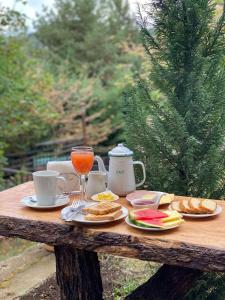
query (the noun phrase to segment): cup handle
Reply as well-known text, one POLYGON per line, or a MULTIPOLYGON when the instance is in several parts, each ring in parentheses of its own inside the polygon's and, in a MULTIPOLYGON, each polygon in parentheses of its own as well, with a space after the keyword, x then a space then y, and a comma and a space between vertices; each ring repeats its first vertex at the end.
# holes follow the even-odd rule
POLYGON ((57 181, 57 196, 61 195, 65 190, 66 186, 66 179, 62 176, 58 176, 57 179, 58 183, 57 181), (58 184, 59 181, 63 182, 63 188, 60 188, 58 184))
POLYGON ((146 179, 146 173, 144 164, 140 161, 135 161, 134 160, 133 165, 139 165, 137 164, 141 165, 143 173, 143 177, 142 181, 136 184, 136 187, 138 187, 144 184, 144 183, 146 179))

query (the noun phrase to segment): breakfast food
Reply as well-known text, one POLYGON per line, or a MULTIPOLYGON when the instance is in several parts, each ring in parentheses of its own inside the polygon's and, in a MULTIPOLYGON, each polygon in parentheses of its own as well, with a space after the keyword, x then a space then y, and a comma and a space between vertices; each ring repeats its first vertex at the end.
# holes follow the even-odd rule
POLYGON ((112 202, 106 203, 108 202, 102 202, 94 206, 88 207, 87 207, 82 210, 84 214, 86 214, 84 218, 87 220, 92 221, 98 221, 107 220, 112 221, 119 217, 122 213, 122 208, 120 204, 112 202))
POLYGON ((149 209, 141 209, 137 210, 134 210, 129 213, 129 221, 138 226, 143 227, 152 228, 150 227, 156 228, 160 228, 164 229, 179 225, 183 222, 182 217, 177 211, 168 211, 170 210, 164 211, 155 210, 149 209))
POLYGON ((110 202, 111 201, 115 201, 119 199, 119 197, 110 191, 104 191, 106 192, 99 193, 92 196, 91 199, 95 201, 101 201, 99 202, 104 201, 104 202, 106 201, 110 202))
POLYGON ((197 198, 191 198, 190 200, 189 198, 189 203, 190 211, 193 213, 202 213, 202 210, 200 206, 201 202, 201 200, 197 198))
POLYGON ((202 200, 200 203, 200 207, 203 211, 204 210, 205 213, 212 213, 216 210, 217 206, 216 202, 211 200, 205 199, 206 200, 202 200))
POLYGON ((217 207, 217 203, 215 201, 207 199, 203 199, 191 198, 190 199, 186 198, 179 201, 175 201, 171 203, 171 208, 176 211, 181 213, 196 214, 211 214, 215 212, 217 207))
POLYGON ((162 196, 160 200, 160 205, 167 204, 171 203, 174 199, 174 194, 166 194, 162 196))
POLYGON ((172 209, 178 212, 182 212, 182 210, 180 206, 180 201, 175 201, 171 203, 171 205, 172 209))
POLYGON ((102 215, 114 212, 120 209, 121 207, 121 205, 117 203, 112 202, 106 203, 105 201, 94 206, 84 208, 83 211, 85 213, 89 213, 97 215, 102 215))
POLYGON ((91 221, 112 221, 119 217, 120 215, 121 217, 122 211, 120 210, 116 211, 115 212, 102 215, 89 214, 85 216, 85 219, 91 221))
POLYGON ((184 199, 180 201, 180 205, 181 211, 187 213, 191 213, 192 210, 191 209, 189 205, 189 200, 188 199, 184 199))

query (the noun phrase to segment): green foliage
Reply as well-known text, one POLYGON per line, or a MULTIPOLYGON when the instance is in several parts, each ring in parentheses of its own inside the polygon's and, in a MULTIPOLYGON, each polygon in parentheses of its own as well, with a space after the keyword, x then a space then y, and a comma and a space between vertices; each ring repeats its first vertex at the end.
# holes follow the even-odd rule
POLYGON ((5 148, 10 152, 15 152, 20 150, 24 150, 46 136, 49 131, 52 117, 53 119, 52 111, 46 100, 42 95, 43 91, 39 90, 38 86, 43 89, 43 84, 40 83, 44 81, 42 74, 37 75, 38 66, 36 60, 29 60, 24 52, 23 43, 24 45, 24 39, 17 37, 9 37, 1 36, 0 39, 0 123, 1 130, 0 135, 0 140, 4 142, 5 148))
POLYGON ((220 273, 206 273, 198 280, 196 286, 186 295, 185 300, 224 300, 225 298, 225 275, 220 273))
POLYGON ((108 141, 109 136, 115 135, 113 142, 115 143, 121 138, 119 134, 123 126, 121 94, 124 88, 132 84, 132 73, 127 71, 126 64, 119 64, 114 67, 113 72, 109 70, 111 81, 106 79, 107 70, 103 70, 104 75, 101 74, 97 77, 89 78, 85 75, 81 76, 72 76, 69 78, 62 73, 58 74, 50 88, 44 93, 44 98, 48 99, 49 104, 56 112, 58 116, 54 119, 53 126, 54 130, 53 137, 58 138, 72 137, 78 139, 82 138, 83 125, 82 118, 85 121, 86 143, 93 145, 108 141))
MULTIPOLYGON (((141 75, 137 79, 137 85, 126 93, 126 106, 127 140, 129 144, 135 151, 137 157, 144 161, 147 171, 148 185, 151 190, 162 190, 183 195, 190 195, 215 198, 223 198, 225 194, 225 152, 224 147, 225 109, 224 28, 225 22, 224 10, 217 22, 215 17, 215 7, 211 1, 203 0, 196 1, 192 0, 175 1, 171 0, 154 0, 148 11, 146 10, 147 20, 140 19, 140 23, 144 45, 152 65, 147 79, 141 75)), ((186 299, 204 300, 209 299, 217 300, 225 298, 225 279, 223 274, 206 274, 197 282, 196 287, 189 292, 186 299)))
POLYGON ((42 16, 39 16, 36 26, 37 31, 36 35, 43 45, 47 46, 50 52, 49 58, 52 58, 55 64, 66 63, 69 69, 78 73, 86 68, 89 76, 93 76, 106 66, 115 62, 118 52, 118 44, 127 34, 135 32, 129 12, 129 6, 127 1, 117 0, 63 0, 56 0, 54 10, 45 10, 42 16))
POLYGON ((217 23, 214 18, 215 8, 211 1, 204 0, 196 1, 191 0, 185 1, 178 1, 166 0, 164 1, 153 1, 149 10, 145 12, 148 17, 147 21, 140 18, 140 23, 144 45, 147 53, 152 63, 152 67, 148 79, 144 80, 137 79, 137 84, 135 88, 127 92, 126 99, 127 141, 134 150, 137 156, 145 162, 147 169, 148 187, 154 190, 163 190, 178 194, 211 197, 224 197, 225 163, 224 139, 225 119, 225 80, 224 57, 224 12, 217 23), (152 29, 148 21, 154 25, 152 29))
MULTIPOLYGON (((19 29, 24 28, 25 24, 25 15, 21 13, 14 9, 11 9, 7 7, 1 5, 0 10, 0 33, 1 33, 6 30, 10 29, 16 31, 19 29)), ((19 2, 23 4, 27 3, 26 2, 26 1, 17 0, 16 2, 18 3, 19 2)))

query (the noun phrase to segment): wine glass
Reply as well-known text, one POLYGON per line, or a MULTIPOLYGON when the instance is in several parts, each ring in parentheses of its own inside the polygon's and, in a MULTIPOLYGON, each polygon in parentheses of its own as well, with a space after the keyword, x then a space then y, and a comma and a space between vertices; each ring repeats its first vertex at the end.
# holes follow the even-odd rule
POLYGON ((72 147, 71 157, 71 161, 75 170, 78 174, 80 178, 81 190, 81 200, 85 200, 85 177, 91 170, 93 165, 94 159, 94 154, 93 149, 92 147, 82 146, 72 147))

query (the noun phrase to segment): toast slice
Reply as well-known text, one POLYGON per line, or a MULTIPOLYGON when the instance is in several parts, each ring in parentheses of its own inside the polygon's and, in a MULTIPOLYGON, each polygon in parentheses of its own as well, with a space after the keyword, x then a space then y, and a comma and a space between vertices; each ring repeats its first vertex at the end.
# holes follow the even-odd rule
POLYGON ((180 208, 183 213, 191 213, 192 211, 189 205, 189 201, 188 199, 184 199, 180 201, 180 208))
POLYGON ((182 212, 181 208, 180 207, 180 201, 173 201, 171 204, 171 208, 176 211, 178 212, 182 212))
POLYGON ((101 215, 91 214, 85 215, 85 220, 92 221, 113 221, 118 218, 122 214, 122 210, 118 210, 111 213, 105 214, 104 215, 100 214, 101 215))
POLYGON ((200 204, 200 208, 202 209, 202 212, 207 213, 213 213, 215 212, 217 207, 217 203, 216 202, 212 200, 205 199, 203 200, 202 200, 200 204))
POLYGON ((104 215, 118 211, 121 209, 121 205, 117 203, 113 202, 102 202, 94 206, 84 208, 82 211, 85 213, 87 213, 97 215, 104 215))
POLYGON ((191 210, 191 213, 195 214, 199 214, 204 213, 204 211, 201 207, 201 202, 203 201, 197 198, 192 198, 190 199, 189 200, 189 206, 191 210))

